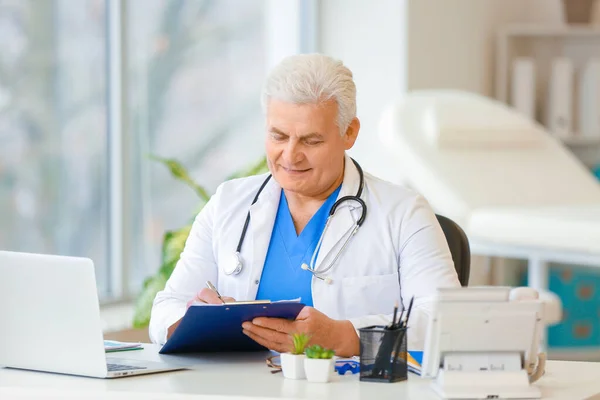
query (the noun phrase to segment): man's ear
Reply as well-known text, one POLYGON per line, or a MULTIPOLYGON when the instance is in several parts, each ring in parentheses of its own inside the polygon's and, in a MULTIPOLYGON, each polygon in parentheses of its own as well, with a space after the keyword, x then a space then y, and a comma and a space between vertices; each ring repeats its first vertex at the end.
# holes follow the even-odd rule
POLYGON ((350 123, 344 135, 345 146, 345 150, 351 149, 356 141, 360 128, 360 121, 356 116, 350 123))

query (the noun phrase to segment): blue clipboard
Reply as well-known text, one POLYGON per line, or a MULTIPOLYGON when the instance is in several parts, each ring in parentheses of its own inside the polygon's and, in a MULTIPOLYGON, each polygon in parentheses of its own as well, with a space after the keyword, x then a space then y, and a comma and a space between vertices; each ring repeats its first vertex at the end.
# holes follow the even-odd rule
POLYGON ((242 323, 258 317, 270 317, 290 319, 294 320, 305 305, 300 302, 283 302, 261 303, 246 302, 211 305, 193 305, 189 307, 179 325, 158 353, 164 354, 242 351, 262 351, 268 350, 251 339, 242 332, 242 323))

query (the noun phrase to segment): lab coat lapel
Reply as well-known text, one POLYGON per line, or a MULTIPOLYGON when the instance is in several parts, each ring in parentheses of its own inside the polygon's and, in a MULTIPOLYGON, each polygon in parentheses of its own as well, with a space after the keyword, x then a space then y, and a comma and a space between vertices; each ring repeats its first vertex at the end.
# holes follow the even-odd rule
POLYGON ((281 188, 274 178, 272 177, 257 200, 255 204, 250 207, 250 214, 251 218, 250 227, 253 252, 252 251, 251 274, 248 280, 247 299, 255 299, 259 285, 256 283, 260 281, 277 213, 279 201, 281 193, 281 188))
MULTIPOLYGON (((331 220, 323 238, 323 240, 316 264, 316 270, 322 270, 329 266, 342 246, 350 232, 350 228, 354 225, 354 221, 358 219, 357 215, 353 216, 348 205, 352 205, 357 206, 356 202, 352 202, 348 201, 340 204, 331 220)), ((349 156, 345 157, 344 179, 337 199, 347 196, 355 196, 358 190, 360 180, 358 170, 349 156)), ((336 265, 340 260, 338 258, 336 265)))

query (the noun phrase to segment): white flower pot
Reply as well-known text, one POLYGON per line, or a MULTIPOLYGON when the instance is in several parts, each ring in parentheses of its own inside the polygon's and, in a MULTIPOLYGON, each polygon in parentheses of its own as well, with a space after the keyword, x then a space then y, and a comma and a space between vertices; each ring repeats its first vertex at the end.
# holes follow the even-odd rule
POLYGON ((292 379, 306 379, 304 361, 306 356, 303 354, 298 355, 289 353, 281 353, 280 356, 282 371, 285 378, 292 379))
POLYGON ((306 358, 304 361, 304 367, 306 375, 307 380, 311 382, 320 382, 324 383, 330 381, 335 369, 334 359, 314 359, 306 358))

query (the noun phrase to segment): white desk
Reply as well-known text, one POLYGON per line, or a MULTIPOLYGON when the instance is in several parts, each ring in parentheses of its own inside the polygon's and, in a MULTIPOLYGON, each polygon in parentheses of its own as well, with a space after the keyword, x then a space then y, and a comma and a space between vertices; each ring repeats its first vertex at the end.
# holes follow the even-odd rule
MULTIPOLYGON (((281 373, 271 374, 265 363, 265 353, 187 356, 166 356, 158 354, 158 346, 146 345, 144 350, 116 353, 119 357, 135 359, 154 360, 162 359, 188 366, 192 369, 157 374, 128 377, 108 380, 0 368, 0 399, 108 399, 205 399, 217 396, 221 399, 252 399, 285 398, 336 399, 349 400, 356 399, 433 400, 437 398, 429 388, 429 382, 409 373, 409 380, 393 384, 359 382, 358 375, 345 375, 328 384, 289 380, 284 378, 281 373)), ((600 392, 600 363, 549 361, 545 376, 537 383, 542 390, 545 399, 568 400, 584 399, 600 392)))

